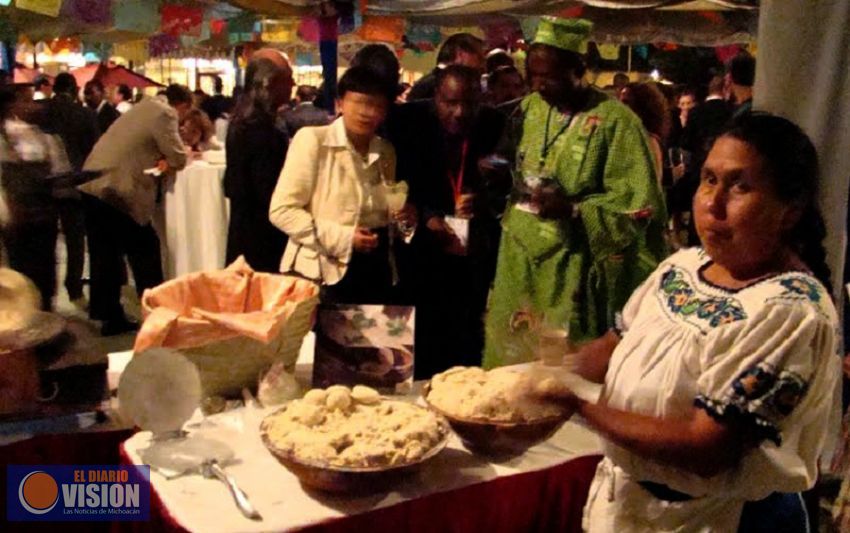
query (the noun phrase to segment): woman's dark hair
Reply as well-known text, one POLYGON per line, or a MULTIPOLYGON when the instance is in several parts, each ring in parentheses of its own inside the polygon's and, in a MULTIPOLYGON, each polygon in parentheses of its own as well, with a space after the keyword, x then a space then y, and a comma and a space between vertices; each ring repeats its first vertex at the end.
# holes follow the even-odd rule
POLYGON ((539 53, 544 50, 553 53, 557 60, 559 66, 564 73, 571 71, 579 78, 583 77, 586 71, 586 65, 582 56, 578 53, 558 48, 542 43, 534 43, 529 46, 526 58, 526 72, 528 72, 527 64, 528 58, 533 53, 539 53))
POLYGON ((817 151, 808 136, 795 124, 784 118, 764 112, 752 112, 736 118, 720 136, 733 138, 749 144, 760 154, 769 173, 778 196, 783 202, 797 204, 801 209, 801 218, 785 237, 785 242, 794 249, 819 281, 832 293, 831 273, 826 261, 826 251, 822 243, 827 231, 818 205, 819 171, 817 151))
POLYGON ((237 101, 232 122, 236 123, 247 122, 275 122, 278 111, 274 107, 274 100, 269 90, 272 79, 281 73, 281 67, 270 59, 260 58, 249 61, 245 76, 245 86, 237 101))
POLYGON ((386 46, 381 44, 370 44, 365 46, 356 53, 350 64, 351 67, 357 67, 362 66, 370 68, 383 78, 388 84, 397 86, 400 78, 400 64, 395 53, 386 46))
POLYGON ((658 137, 663 141, 669 133, 671 123, 667 100, 659 88, 651 83, 633 83, 626 84, 624 90, 629 91, 623 101, 639 118, 648 132, 658 137))
POLYGON ((192 123, 201 133, 201 142, 208 142, 215 134, 215 129, 213 123, 205 112, 196 108, 194 108, 186 113, 181 122, 181 127, 183 124, 192 123))
POLYGON ((352 92, 377 96, 384 96, 390 104, 395 100, 397 88, 397 84, 389 84, 387 80, 373 69, 365 66, 355 66, 347 69, 341 78, 338 84, 338 98, 343 98, 347 92, 352 92))

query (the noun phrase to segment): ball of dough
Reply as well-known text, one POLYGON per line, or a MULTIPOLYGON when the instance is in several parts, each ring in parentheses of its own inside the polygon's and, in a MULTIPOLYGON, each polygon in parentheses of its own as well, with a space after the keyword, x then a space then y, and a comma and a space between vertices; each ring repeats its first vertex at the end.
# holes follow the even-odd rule
POLYGON ((330 410, 347 410, 351 405, 352 401, 351 394, 347 388, 343 387, 343 390, 337 389, 332 390, 333 387, 328 389, 328 392, 326 402, 326 407, 330 410))
POLYGON ((312 389, 305 394, 303 399, 306 403, 323 406, 326 404, 328 393, 326 390, 320 389, 312 389))
POLYGON ((381 398, 380 394, 374 389, 361 385, 357 385, 352 389, 351 396, 353 400, 359 403, 367 405, 374 405, 380 402, 381 398))

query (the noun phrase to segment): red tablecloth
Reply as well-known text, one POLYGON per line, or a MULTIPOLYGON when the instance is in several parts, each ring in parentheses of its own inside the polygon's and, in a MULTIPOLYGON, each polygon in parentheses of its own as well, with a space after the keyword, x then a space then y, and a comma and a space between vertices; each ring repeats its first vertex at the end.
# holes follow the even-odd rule
MULTIPOLYGON (((311 526, 300 530, 312 533, 360 533, 374 530, 378 524, 381 531, 424 533, 470 532, 477 531, 489 533, 542 532, 581 532, 582 512, 600 455, 579 458, 544 470, 519 474, 403 502, 396 505, 311 526)), ((149 523, 116 523, 113 531, 141 531, 172 532, 185 530, 175 522, 152 488, 151 501, 151 519, 149 523)), ((122 446, 121 457, 123 463, 132 464, 122 446)))

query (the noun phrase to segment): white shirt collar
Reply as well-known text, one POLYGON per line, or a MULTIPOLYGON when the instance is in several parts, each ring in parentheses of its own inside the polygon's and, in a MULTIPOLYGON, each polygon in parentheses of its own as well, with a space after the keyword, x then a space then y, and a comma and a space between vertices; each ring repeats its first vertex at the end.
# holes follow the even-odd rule
POLYGON ((723 98, 721 96, 717 95, 708 95, 710 96, 706 97, 705 101, 719 100, 723 100, 723 98))
MULTIPOLYGON (((327 146, 336 147, 346 147, 353 153, 359 155, 359 154, 350 142, 346 133, 343 119, 340 115, 330 126, 330 131, 325 143, 327 146)), ((367 167, 377 162, 380 157, 381 151, 380 149, 381 143, 379 136, 375 135, 370 141, 369 149, 366 162, 367 167)))

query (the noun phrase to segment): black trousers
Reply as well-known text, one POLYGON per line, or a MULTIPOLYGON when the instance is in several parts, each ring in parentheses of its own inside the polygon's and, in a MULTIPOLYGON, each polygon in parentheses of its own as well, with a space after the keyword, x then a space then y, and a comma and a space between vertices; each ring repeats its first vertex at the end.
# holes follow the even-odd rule
POLYGON ((91 269, 90 284, 90 318, 97 320, 119 320, 125 317, 120 301, 121 287, 124 281, 124 257, 129 262, 135 281, 137 293, 141 296, 145 289, 152 288, 163 282, 159 240, 151 224, 139 225, 131 217, 97 198, 83 194, 91 269))
POLYGON ((392 272, 390 264, 388 231, 384 228, 375 230, 379 238, 379 245, 374 251, 367 253, 353 252, 344 276, 337 284, 322 286, 321 301, 326 304, 343 304, 378 305, 399 304, 396 288, 392 284, 392 272))
POLYGON ((51 311, 53 298, 56 292, 56 248, 58 220, 56 202, 44 178, 50 171, 49 162, 11 162, 7 161, 2 163, 2 185, 9 207, 11 223, 3 230, 3 239, 8 256, 10 267, 31 279, 40 291, 42 299, 42 309, 51 311))
POLYGON ((454 256, 431 249, 432 256, 420 256, 416 300, 416 328, 415 379, 427 379, 454 366, 481 366, 484 332, 484 316, 489 285, 485 271, 473 258, 454 256))
POLYGON ((64 284, 70 300, 75 300, 83 295, 83 286, 82 281, 85 257, 85 240, 86 230, 83 204, 81 200, 73 199, 60 199, 57 204, 61 229, 65 239, 67 258, 67 264, 66 275, 64 284))
POLYGON ((10 267, 31 279, 39 290, 42 298, 42 309, 48 311, 52 309, 52 302, 56 292, 56 245, 58 233, 56 215, 54 213, 38 220, 21 221, 7 228, 3 233, 3 238, 7 253, 10 267))

